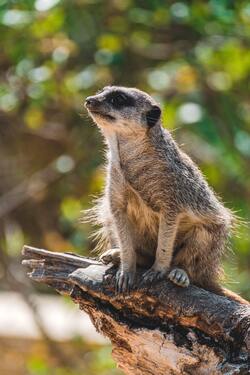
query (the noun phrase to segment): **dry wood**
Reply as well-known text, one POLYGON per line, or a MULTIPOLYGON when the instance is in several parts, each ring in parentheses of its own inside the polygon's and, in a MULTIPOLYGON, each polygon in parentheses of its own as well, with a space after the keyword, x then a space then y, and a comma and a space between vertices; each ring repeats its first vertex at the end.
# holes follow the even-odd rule
POLYGON ((119 295, 115 293, 114 267, 104 265, 96 260, 78 256, 70 253, 57 253, 25 246, 23 250, 24 257, 23 264, 31 269, 28 274, 31 279, 49 285, 54 288, 60 293, 69 295, 79 306, 83 310, 89 314, 97 330, 110 339, 113 345, 113 356, 124 373, 133 375, 198 374, 250 374, 250 306, 240 304, 225 297, 219 296, 194 286, 185 289, 178 287, 167 281, 158 282, 150 287, 146 287, 140 284, 140 270, 134 288, 129 294, 119 295))

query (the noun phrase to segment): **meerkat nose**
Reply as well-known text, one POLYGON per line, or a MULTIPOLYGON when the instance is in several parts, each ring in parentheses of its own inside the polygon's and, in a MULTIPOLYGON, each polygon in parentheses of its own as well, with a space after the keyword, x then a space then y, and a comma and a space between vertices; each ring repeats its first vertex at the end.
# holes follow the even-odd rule
POLYGON ((96 98, 92 97, 87 97, 85 100, 85 106, 88 108, 92 108, 96 106, 97 104, 98 106, 98 100, 96 98))

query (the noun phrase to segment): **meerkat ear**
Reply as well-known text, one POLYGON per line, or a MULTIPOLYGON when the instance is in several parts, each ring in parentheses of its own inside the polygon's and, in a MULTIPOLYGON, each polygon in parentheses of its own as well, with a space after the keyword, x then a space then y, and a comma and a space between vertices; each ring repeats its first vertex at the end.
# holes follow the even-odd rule
POLYGON ((161 114, 161 110, 158 106, 154 105, 146 114, 147 125, 151 128, 152 127, 157 123, 160 118, 161 114))

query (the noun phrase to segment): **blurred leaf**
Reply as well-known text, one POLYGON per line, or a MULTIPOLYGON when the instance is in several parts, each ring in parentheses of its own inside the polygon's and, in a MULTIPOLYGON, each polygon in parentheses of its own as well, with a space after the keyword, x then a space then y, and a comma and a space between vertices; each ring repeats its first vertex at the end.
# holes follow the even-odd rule
POLYGON ((79 216, 80 211, 81 209, 81 205, 80 201, 73 197, 66 197, 63 201, 61 205, 61 207, 62 215, 67 219, 71 221, 76 220, 79 216))

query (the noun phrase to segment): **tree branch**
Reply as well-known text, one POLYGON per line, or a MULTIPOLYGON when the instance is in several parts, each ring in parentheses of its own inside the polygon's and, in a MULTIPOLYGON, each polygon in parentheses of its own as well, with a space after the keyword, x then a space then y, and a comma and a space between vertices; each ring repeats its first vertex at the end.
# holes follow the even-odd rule
POLYGON ((114 267, 106 266, 95 260, 68 253, 57 253, 25 246, 23 250, 24 257, 23 264, 31 269, 28 274, 31 279, 49 285, 54 288, 60 293, 69 295, 80 308, 89 314, 97 330, 109 338, 113 345, 113 355, 118 364, 126 374, 144 375, 149 374, 226 374, 248 374, 250 370, 249 364, 250 344, 250 305, 243 305, 225 297, 219 296, 194 286, 186 288, 180 288, 167 281, 158 282, 147 289, 140 284, 140 271, 138 271, 136 283, 130 294, 121 295, 115 294, 114 267))

